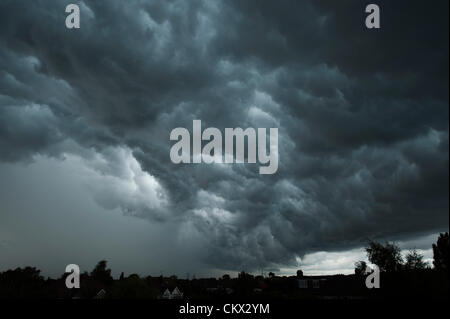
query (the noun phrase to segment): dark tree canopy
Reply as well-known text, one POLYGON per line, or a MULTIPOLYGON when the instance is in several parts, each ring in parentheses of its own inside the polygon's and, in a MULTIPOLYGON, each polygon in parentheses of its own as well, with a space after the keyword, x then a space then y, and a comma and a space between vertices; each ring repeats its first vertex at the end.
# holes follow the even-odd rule
POLYGON ((387 272, 391 272, 395 271, 400 270, 403 262, 400 249, 395 243, 391 243, 387 242, 384 244, 373 241, 370 241, 366 249, 367 254, 369 261, 379 267, 380 271, 387 272))
POLYGON ((355 274, 358 275, 364 275, 366 273, 367 267, 367 263, 364 261, 359 261, 355 263, 355 274))
POLYGON ((104 284, 110 284, 113 280, 112 276, 111 275, 111 269, 107 269, 107 260, 103 260, 99 262, 98 263, 91 273, 92 278, 104 284))
POLYGON ((447 270, 448 272, 449 266, 449 233, 447 232, 445 233, 440 233, 436 243, 432 245, 434 262, 433 260, 433 263, 435 268, 441 270, 447 270))

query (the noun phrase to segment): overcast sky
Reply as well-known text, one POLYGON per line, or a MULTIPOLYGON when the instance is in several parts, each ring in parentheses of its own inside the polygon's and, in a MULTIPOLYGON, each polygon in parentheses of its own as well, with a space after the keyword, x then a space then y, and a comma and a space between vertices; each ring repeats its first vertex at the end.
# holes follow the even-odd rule
POLYGON ((81 29, 65 28, 65 6, 72 1, 39 1, 4 0, 0 2, 0 270, 29 265, 40 267, 45 275, 58 276, 69 262, 79 264, 82 270, 91 270, 98 260, 107 259, 115 273, 212 275, 243 270, 257 272, 274 270, 288 274, 301 267, 308 273, 351 273, 354 262, 366 258, 362 249, 368 239, 397 241, 405 251, 416 247, 431 259, 431 243, 449 227, 449 188, 448 1, 372 1, 381 7, 381 30, 365 29, 365 1, 103 1, 77 1, 81 10, 81 29), (203 127, 279 128, 279 169, 274 175, 259 175, 257 164, 173 164, 170 160, 170 131, 178 126, 192 130, 192 120, 201 119, 203 127))

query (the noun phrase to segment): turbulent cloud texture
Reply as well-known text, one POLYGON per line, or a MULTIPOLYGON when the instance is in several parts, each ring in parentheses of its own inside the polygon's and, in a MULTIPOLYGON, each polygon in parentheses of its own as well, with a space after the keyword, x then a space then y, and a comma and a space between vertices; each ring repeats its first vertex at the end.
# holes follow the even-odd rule
POLYGON ((368 238, 406 239, 448 229, 448 66, 448 1, 437 1, 431 4, 415 1, 377 1, 382 9, 381 30, 369 30, 364 27, 364 3, 357 1, 81 1, 81 28, 73 31, 64 27, 66 1, 7 1, 0 2, 0 161, 11 163, 32 161, 37 155, 78 162, 87 176, 94 201, 106 209, 121 209, 124 213, 155 222, 177 224, 185 241, 201 239, 203 247, 199 257, 211 267, 234 270, 289 266, 308 253, 351 249, 363 245, 368 238), (192 127, 192 119, 200 119, 205 127, 279 127, 279 169, 275 175, 259 175, 256 164, 175 165, 169 159, 169 132, 176 127, 192 127))

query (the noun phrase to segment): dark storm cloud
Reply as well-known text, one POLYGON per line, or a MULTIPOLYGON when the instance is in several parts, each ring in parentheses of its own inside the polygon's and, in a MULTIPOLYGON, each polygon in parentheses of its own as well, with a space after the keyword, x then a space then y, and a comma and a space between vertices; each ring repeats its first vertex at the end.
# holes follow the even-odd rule
POLYGON ((3 1, 0 5, 0 158, 7 161, 29 160, 36 153, 54 156, 69 153, 79 156, 97 172, 126 180, 133 179, 140 191, 132 198, 113 183, 93 195, 106 208, 118 207, 128 214, 182 224, 188 234, 202 237, 208 249, 202 259, 211 266, 234 269, 288 265, 308 252, 358 247, 368 238, 408 238, 448 228, 448 1, 440 1, 428 6, 412 1, 379 2, 382 9, 382 30, 364 29, 364 6, 362 2, 238 1, 228 2, 198 1, 90 1, 80 2, 82 21, 80 30, 67 30, 64 26, 64 3, 43 1, 3 1), (173 165, 169 158, 169 131, 176 127, 191 127, 193 119, 201 119, 204 127, 279 127, 279 171, 273 176, 260 176, 254 165, 173 165), (141 168, 155 178, 161 190, 152 188, 155 182, 147 176, 141 184, 134 176, 141 176, 141 168), (133 175, 128 175, 127 164, 133 165, 133 175), (147 187, 153 201, 146 199, 147 187))

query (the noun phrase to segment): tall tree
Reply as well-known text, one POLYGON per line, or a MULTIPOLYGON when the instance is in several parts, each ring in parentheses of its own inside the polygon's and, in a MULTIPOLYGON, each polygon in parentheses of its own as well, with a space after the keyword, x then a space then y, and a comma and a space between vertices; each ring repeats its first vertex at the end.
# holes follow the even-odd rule
POLYGON ((99 262, 98 263, 91 273, 92 278, 102 283, 107 285, 113 282, 113 279, 111 275, 111 269, 107 269, 107 260, 103 260, 99 262))
POLYGON ((400 270, 403 262, 400 249, 395 243, 391 243, 387 242, 384 244, 373 241, 370 241, 368 245, 365 249, 366 250, 369 261, 379 267, 380 271, 389 272, 400 270))
POLYGON ((433 263, 435 268, 441 270, 447 270, 448 272, 449 266, 449 233, 447 232, 445 233, 440 233, 436 243, 432 245, 433 253, 433 259, 434 259, 433 263))
POLYGON ((413 249, 407 254, 405 268, 409 270, 417 270, 424 269, 428 268, 428 263, 423 260, 423 255, 419 254, 416 249, 413 249))

